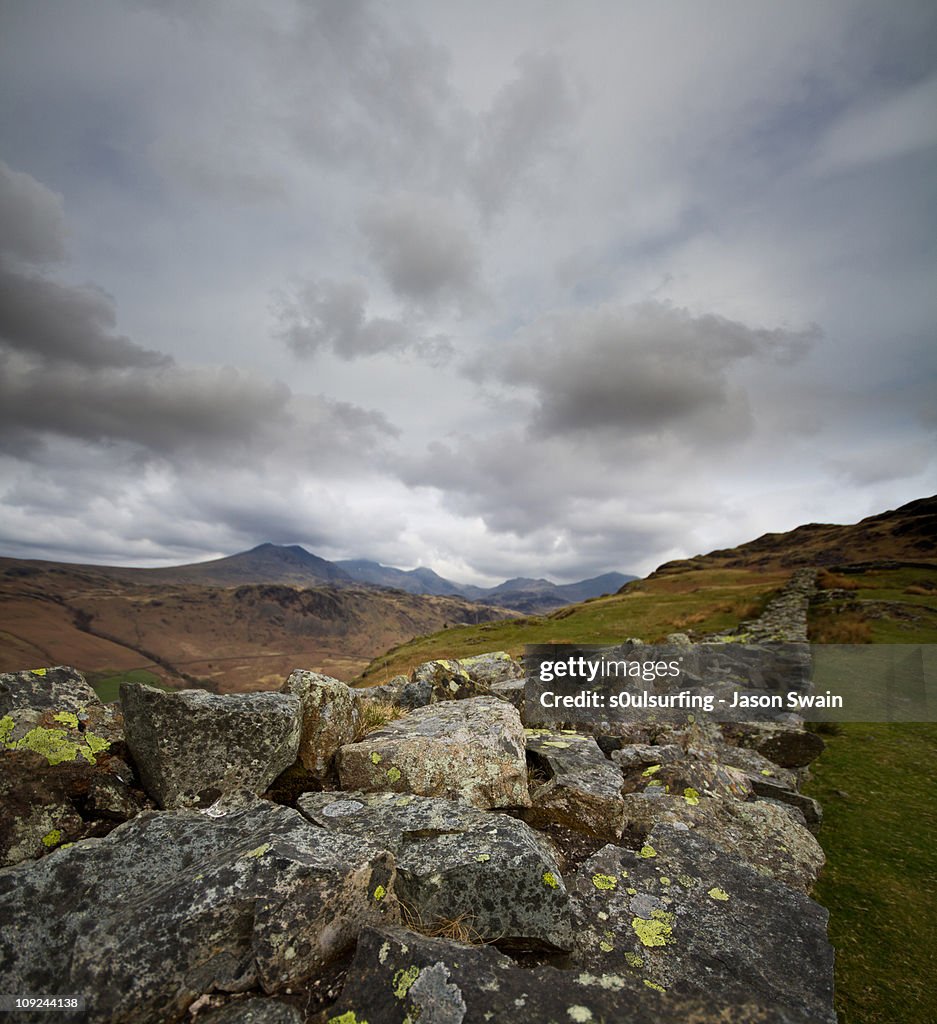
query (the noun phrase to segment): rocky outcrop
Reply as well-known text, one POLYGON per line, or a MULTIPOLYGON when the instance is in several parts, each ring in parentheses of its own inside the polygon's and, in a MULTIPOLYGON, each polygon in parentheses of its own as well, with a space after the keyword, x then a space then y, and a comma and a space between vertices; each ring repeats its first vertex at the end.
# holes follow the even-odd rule
POLYGON ((331 774, 336 753, 341 746, 354 741, 361 719, 358 695, 343 682, 316 672, 296 670, 289 677, 280 692, 294 695, 299 699, 302 726, 298 754, 300 764, 307 775, 315 781, 323 781, 331 774))
POLYGON ((460 801, 391 794, 317 793, 300 797, 299 809, 316 824, 368 840, 394 852, 397 868, 396 894, 406 909, 405 916, 428 929, 444 928, 447 922, 459 922, 475 939, 524 948, 569 949, 572 943, 569 901, 551 844, 522 822, 502 814, 485 813, 460 801))
POLYGON ((369 735, 364 741, 344 746, 338 753, 337 766, 342 788, 368 792, 389 791, 462 799, 479 808, 529 806, 523 729, 516 709, 494 697, 478 697, 460 701, 449 701, 421 708, 369 735))
POLYGON ((123 683, 119 692, 125 722, 126 740, 146 790, 162 809, 210 804, 222 795, 244 787, 261 794, 276 777, 296 759, 301 736, 300 699, 293 694, 258 693, 242 695, 215 695, 196 690, 169 693, 141 684, 123 683))

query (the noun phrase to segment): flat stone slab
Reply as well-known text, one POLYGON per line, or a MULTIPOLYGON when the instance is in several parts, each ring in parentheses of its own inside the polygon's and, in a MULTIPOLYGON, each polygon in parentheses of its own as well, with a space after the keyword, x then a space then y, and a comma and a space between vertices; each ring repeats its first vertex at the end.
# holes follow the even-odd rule
POLYGON ((762 801, 743 802, 718 796, 666 794, 660 787, 639 793, 626 794, 625 798, 625 817, 635 829, 649 833, 661 824, 682 825, 709 839, 757 871, 804 892, 811 890, 825 862, 825 856, 816 839, 797 818, 795 810, 762 801))
POLYGON ((0 938, 0 991, 12 993, 85 993, 89 998, 88 1022, 158 1024, 182 1018, 191 1002, 213 990, 235 992, 259 987, 269 994, 298 984, 351 947, 362 925, 396 919, 393 856, 361 839, 317 828, 295 810, 255 799, 246 803, 214 806, 206 811, 147 812, 116 829, 104 840, 87 840, 38 861, 0 871, 0 900, 4 908, 4 926, 0 938))
POLYGON ((568 897, 551 844, 523 822, 506 815, 486 813, 460 801, 385 793, 314 793, 299 797, 298 809, 318 825, 367 839, 394 852, 397 869, 396 894, 427 931, 444 927, 446 922, 458 920, 483 940, 519 948, 549 948, 569 950, 572 943, 568 897))
POLYGON ((618 767, 607 759, 592 736, 583 735, 571 730, 551 731, 543 729, 526 729, 527 761, 549 778, 531 789, 531 808, 524 817, 533 824, 556 823, 572 829, 612 840, 620 838, 624 825, 624 805, 621 794, 622 775, 618 767))
POLYGON ((343 790, 410 792, 417 795, 458 798, 480 808, 529 806, 524 735, 517 709, 491 696, 439 703, 420 708, 374 732, 361 742, 341 747, 336 763, 343 790))
POLYGON ((706 999, 713 1009, 713 1019, 736 1019, 716 1015, 716 1009, 749 1001, 818 1023, 835 1024, 833 1005, 833 951, 826 938, 827 911, 802 894, 759 873, 695 832, 672 825, 660 825, 650 834, 640 852, 608 845, 589 858, 568 881, 575 908, 577 948, 573 956, 582 967, 597 973, 625 970, 673 995, 706 999))
POLYGON ((120 689, 126 739, 146 792, 163 808, 209 805, 224 794, 244 787, 259 795, 296 759, 301 737, 301 702, 295 694, 271 693, 216 695, 195 689, 169 693, 142 684, 122 683, 120 689))
POLYGON ((759 1004, 750 994, 730 1003, 704 999, 679 999, 644 984, 633 971, 601 973, 543 967, 527 970, 489 946, 476 946, 420 935, 398 927, 364 928, 339 1001, 321 1017, 323 1024, 514 1024, 726 1024, 818 1024, 815 1017, 759 1004))

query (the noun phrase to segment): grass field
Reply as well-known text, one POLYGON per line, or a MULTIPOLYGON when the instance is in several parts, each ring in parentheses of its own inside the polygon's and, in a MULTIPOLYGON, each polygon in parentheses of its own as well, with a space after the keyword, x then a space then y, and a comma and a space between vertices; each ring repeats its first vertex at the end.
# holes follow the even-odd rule
POLYGON ((144 669, 134 669, 116 672, 89 673, 87 677, 88 681, 103 702, 107 703, 118 699, 120 683, 126 681, 139 682, 163 689, 171 689, 163 684, 161 678, 151 671, 144 669))

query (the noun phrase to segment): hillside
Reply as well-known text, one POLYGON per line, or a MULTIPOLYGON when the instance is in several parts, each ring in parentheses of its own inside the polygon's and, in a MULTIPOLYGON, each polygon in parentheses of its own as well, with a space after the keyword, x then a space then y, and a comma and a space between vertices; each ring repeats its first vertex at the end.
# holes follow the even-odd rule
POLYGON ((519 656, 527 643, 616 643, 629 636, 654 641, 676 630, 698 635, 730 628, 754 616, 799 565, 815 565, 849 569, 848 577, 825 574, 820 583, 844 594, 832 602, 818 603, 811 617, 818 642, 904 641, 937 642, 937 498, 932 496, 847 526, 810 524, 785 533, 769 534, 740 546, 665 564, 644 579, 628 583, 615 594, 564 607, 550 614, 449 630, 400 645, 375 659, 358 680, 360 685, 376 684, 435 657, 459 657, 498 647, 519 656))
POLYGON ((482 622, 511 615, 509 611, 476 605, 463 599, 409 594, 347 584, 302 589, 277 583, 259 583, 225 587, 186 582, 156 582, 152 574, 165 570, 112 570, 3 559, 0 566, 0 672, 37 664, 69 664, 98 678, 132 670, 146 670, 169 685, 205 685, 225 691, 259 690, 277 684, 296 666, 313 668, 341 678, 352 678, 380 651, 400 641, 459 623, 482 622))

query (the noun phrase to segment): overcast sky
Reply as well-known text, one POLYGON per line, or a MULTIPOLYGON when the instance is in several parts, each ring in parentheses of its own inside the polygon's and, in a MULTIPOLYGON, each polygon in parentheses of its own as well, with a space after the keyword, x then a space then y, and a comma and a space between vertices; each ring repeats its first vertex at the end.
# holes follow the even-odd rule
POLYGON ((931 0, 642 2, 264 0, 0 0, 0 554, 142 566, 197 561, 268 542, 299 543, 327 558, 364 557, 481 584, 520 574, 566 581, 612 570, 644 574, 663 562, 814 521, 849 522, 937 491, 937 258, 937 6, 931 0))

